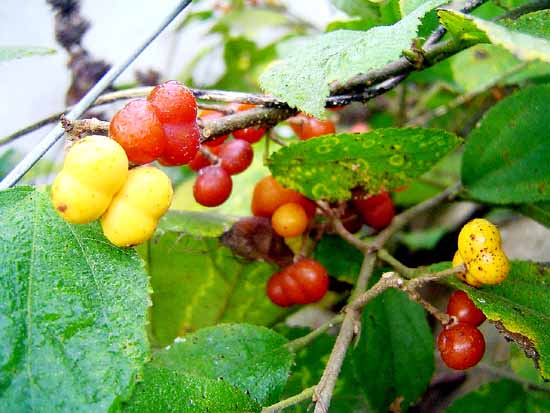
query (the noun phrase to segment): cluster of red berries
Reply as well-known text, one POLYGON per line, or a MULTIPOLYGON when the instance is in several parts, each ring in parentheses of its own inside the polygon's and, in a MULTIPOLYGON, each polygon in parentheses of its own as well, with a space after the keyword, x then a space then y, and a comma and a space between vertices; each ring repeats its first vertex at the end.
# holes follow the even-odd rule
MULTIPOLYGON (((227 141, 229 135, 224 135, 204 143, 205 147, 195 155, 189 164, 190 169, 199 172, 193 190, 195 199, 200 205, 211 207, 220 205, 228 199, 232 190, 232 181, 231 176, 245 171, 252 164, 254 153, 251 144, 260 140, 265 133, 265 128, 247 127, 233 132, 234 139, 227 141)), ((205 110, 201 114, 201 119, 214 119, 224 115, 220 112, 205 110)), ((255 106, 244 104, 234 104, 231 108, 235 111, 242 111, 250 109, 255 106)))
POLYGON ((486 320, 486 316, 475 305, 469 297, 462 291, 455 291, 451 296, 447 308, 447 313, 456 318, 456 322, 444 327, 437 340, 437 345, 442 359, 447 366, 456 370, 463 370, 474 366, 480 361, 484 354, 485 350, 485 341, 483 335, 477 327, 486 320))
MULTIPOLYGON (((253 150, 251 144, 258 141, 265 133, 264 128, 247 128, 233 132, 235 139, 225 142, 228 136, 222 136, 205 143, 209 157, 205 156, 201 151, 200 138, 201 134, 197 124, 197 103, 191 91, 178 81, 168 81, 155 87, 146 99, 136 99, 130 102, 114 115, 110 125, 109 135, 124 148, 130 162, 137 164, 143 164, 158 160, 162 165, 169 166, 189 165, 192 170, 199 171, 193 190, 196 201, 205 206, 213 207, 222 204, 229 196, 232 189, 231 175, 237 174, 248 168, 253 159, 253 150)), ((221 117, 223 114, 213 111, 204 111, 200 114, 202 119, 221 117)), ((232 110, 239 111, 250 109, 252 105, 234 105, 232 110)))
POLYGON ((284 307, 290 306, 296 304, 307 304, 316 302, 322 299, 328 290, 329 282, 329 278, 326 269, 317 261, 310 259, 304 259, 291 265, 272 275, 267 284, 267 295, 274 304, 284 307))

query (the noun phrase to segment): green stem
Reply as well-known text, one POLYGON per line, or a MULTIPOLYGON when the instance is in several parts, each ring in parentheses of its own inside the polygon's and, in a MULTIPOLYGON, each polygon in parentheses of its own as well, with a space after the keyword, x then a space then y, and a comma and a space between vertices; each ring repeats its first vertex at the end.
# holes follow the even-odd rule
POLYGON ((405 278, 409 279, 413 277, 416 271, 412 268, 406 266, 394 257, 385 249, 381 249, 378 253, 378 258, 388 264, 392 267, 400 274, 405 278))
POLYGON ((296 395, 290 397, 272 405, 268 407, 263 408, 260 413, 273 413, 278 412, 281 410, 299 403, 305 400, 312 398, 315 392, 316 386, 312 386, 303 390, 302 392, 296 395))

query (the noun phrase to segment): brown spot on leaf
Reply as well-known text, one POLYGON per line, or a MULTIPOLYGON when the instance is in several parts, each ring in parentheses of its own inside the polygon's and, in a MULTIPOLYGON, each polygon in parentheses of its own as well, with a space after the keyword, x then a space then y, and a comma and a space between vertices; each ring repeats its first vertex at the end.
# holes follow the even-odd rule
POLYGON ((513 341, 519 345, 523 350, 527 357, 533 359, 536 367, 539 368, 539 360, 540 356, 533 343, 529 338, 519 333, 512 332, 506 329, 502 322, 498 321, 492 321, 498 331, 502 333, 508 341, 513 341))

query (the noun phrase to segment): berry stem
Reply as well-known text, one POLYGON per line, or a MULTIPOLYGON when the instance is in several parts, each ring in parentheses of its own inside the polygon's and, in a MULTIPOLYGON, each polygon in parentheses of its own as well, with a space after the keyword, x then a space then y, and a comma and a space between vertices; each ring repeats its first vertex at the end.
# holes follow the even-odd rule
POLYGON ((315 392, 316 386, 312 386, 305 389, 300 393, 283 400, 268 407, 263 408, 260 413, 273 413, 278 412, 283 409, 294 405, 311 398, 315 392))
POLYGON ((385 262, 395 269, 399 274, 408 279, 412 278, 416 272, 416 270, 412 268, 408 267, 402 263, 394 257, 385 249, 382 249, 378 251, 377 255, 379 259, 385 262))

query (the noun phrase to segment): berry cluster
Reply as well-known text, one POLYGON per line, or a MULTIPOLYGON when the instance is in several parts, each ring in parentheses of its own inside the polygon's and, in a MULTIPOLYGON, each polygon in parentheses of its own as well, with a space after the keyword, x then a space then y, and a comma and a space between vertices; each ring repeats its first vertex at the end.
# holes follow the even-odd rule
POLYGON ((463 291, 455 291, 451 296, 447 308, 447 313, 458 321, 444 327, 437 340, 437 345, 442 359, 447 366, 456 370, 463 370, 472 367, 478 363, 484 355, 485 349, 485 341, 483 335, 477 327, 485 321, 486 317, 463 291))
POLYGON ((484 219, 474 219, 466 224, 459 233, 458 242, 458 250, 455 254, 452 262, 454 267, 463 263, 466 267, 466 273, 459 274, 459 277, 471 286, 478 287, 482 285, 493 285, 498 284, 505 280, 509 272, 509 261, 502 248, 500 235, 497 227, 490 222, 484 219))
POLYGON ((287 267, 271 276, 267 284, 267 295, 274 304, 284 307, 290 306, 296 304, 307 304, 316 302, 322 299, 328 290, 329 278, 326 270, 321 264, 314 260, 310 259, 304 259, 287 267))
MULTIPOLYGON (((265 129, 251 127, 233 131, 234 139, 227 141, 228 135, 221 136, 211 141, 205 142, 203 147, 189 163, 189 167, 199 173, 193 188, 194 199, 201 205, 211 207, 220 205, 228 199, 232 190, 232 181, 231 176, 245 171, 252 164, 254 152, 251 144, 259 141, 265 133, 265 129)), ((201 119, 213 119, 223 116, 220 112, 204 110, 201 114, 201 119)), ((253 105, 237 104, 231 107, 236 111, 243 111, 254 107, 253 105)))
POLYGON ((197 104, 191 91, 182 84, 176 81, 169 81, 156 86, 146 99, 134 99, 116 113, 110 124, 109 135, 124 148, 130 162, 138 164, 144 164, 157 160, 162 164, 168 166, 175 166, 187 164, 195 157, 199 148, 200 134, 196 121, 197 111, 197 104))
POLYGON ((159 219, 166 211, 170 205, 173 193, 170 179, 160 170, 151 166, 142 166, 128 171, 128 158, 123 148, 115 141, 106 137, 93 135, 86 137, 75 143, 67 153, 62 170, 53 182, 51 193, 52 201, 56 210, 65 221, 79 224, 91 222, 101 217, 101 223, 104 234, 114 245, 121 246, 135 245, 144 242, 152 236, 159 219))
POLYGON ((294 237, 300 235, 305 232, 309 221, 315 214, 316 207, 315 203, 298 192, 293 190, 282 187, 272 176, 267 176, 256 183, 253 193, 251 206, 252 212, 255 216, 267 217, 271 219, 273 229, 280 235, 286 238, 294 237))

